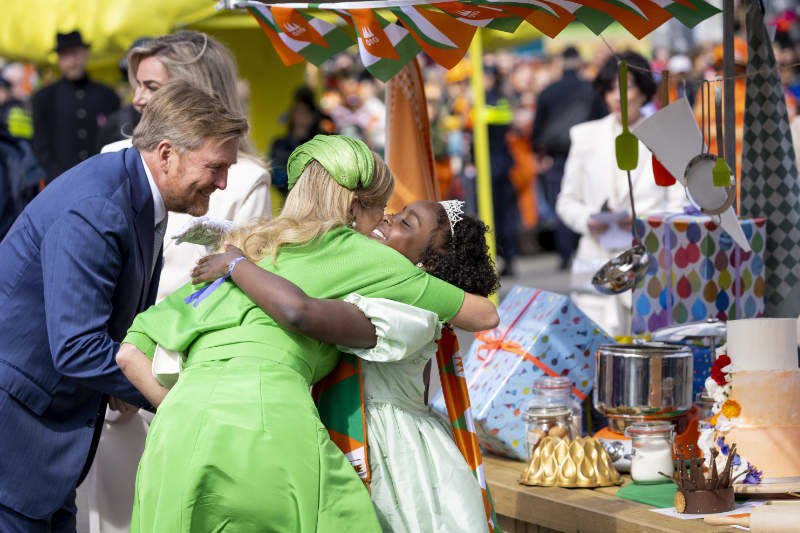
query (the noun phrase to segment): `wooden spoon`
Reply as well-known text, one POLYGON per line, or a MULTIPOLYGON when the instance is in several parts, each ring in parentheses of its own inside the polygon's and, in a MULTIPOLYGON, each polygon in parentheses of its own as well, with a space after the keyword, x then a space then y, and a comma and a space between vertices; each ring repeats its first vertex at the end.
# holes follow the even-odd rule
POLYGON ((621 114, 622 132, 615 140, 616 157, 618 166, 621 170, 629 171, 635 169, 638 164, 638 139, 628 130, 628 102, 627 97, 628 67, 626 61, 621 61, 620 65, 619 82, 621 114))

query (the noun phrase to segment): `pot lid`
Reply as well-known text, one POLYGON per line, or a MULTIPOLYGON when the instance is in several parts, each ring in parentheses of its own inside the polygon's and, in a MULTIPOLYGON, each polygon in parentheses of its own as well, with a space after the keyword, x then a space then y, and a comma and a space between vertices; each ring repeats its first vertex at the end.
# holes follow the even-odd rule
POLYGON ((565 405, 536 405, 528 407, 527 411, 526 419, 541 417, 552 417, 565 416, 571 414, 571 409, 565 405))
POLYGON ((673 426, 670 422, 656 421, 643 421, 632 423, 626 430, 626 436, 647 436, 668 435, 672 433, 673 426))
POLYGON ((689 323, 672 326, 660 329, 651 334, 652 341, 671 342, 680 342, 689 339, 703 339, 713 337, 717 343, 726 338, 726 323, 719 320, 711 318, 703 321, 689 323))
POLYGON ((658 342, 642 342, 631 344, 608 344, 600 346, 597 351, 598 356, 617 356, 643 358, 659 357, 668 358, 675 357, 679 358, 684 357, 692 357, 692 352, 690 347, 681 345, 658 342))

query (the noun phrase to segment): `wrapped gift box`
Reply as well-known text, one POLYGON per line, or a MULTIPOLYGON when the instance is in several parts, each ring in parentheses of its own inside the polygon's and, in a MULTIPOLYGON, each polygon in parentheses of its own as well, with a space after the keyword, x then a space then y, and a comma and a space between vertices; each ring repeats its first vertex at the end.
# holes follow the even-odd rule
POLYGON ((740 223, 753 251, 745 252, 709 216, 680 214, 664 214, 637 221, 640 235, 651 258, 650 268, 646 276, 633 292, 632 332, 637 335, 652 332, 667 326, 713 318, 723 320, 763 316, 765 283, 763 253, 766 240, 766 225, 764 219, 743 219, 740 223))
MULTIPOLYGON (((526 427, 522 417, 532 396, 534 379, 546 375, 571 377, 573 384, 573 393, 582 401, 592 390, 595 365, 595 351, 600 344, 614 343, 612 339, 576 307, 567 296, 523 287, 514 287, 499 306, 500 324, 496 329, 480 333, 464 357, 464 370, 469 389, 471 406, 476 425, 476 431, 481 444, 493 452, 520 460, 526 459, 525 439, 526 427)), ((446 415, 443 397, 440 392, 432 403, 434 409, 446 415)))

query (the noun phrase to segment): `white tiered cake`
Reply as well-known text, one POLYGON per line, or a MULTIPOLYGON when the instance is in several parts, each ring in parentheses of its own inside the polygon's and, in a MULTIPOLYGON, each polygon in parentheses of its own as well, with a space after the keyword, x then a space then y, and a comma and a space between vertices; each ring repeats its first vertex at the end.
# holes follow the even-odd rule
POLYGON ((795 319, 762 319, 735 320, 727 322, 727 353, 731 363, 724 392, 727 396, 714 420, 717 439, 721 436, 728 445, 736 443, 738 455, 760 471, 762 480, 800 477, 800 366, 798 362, 798 342, 797 323, 795 319))

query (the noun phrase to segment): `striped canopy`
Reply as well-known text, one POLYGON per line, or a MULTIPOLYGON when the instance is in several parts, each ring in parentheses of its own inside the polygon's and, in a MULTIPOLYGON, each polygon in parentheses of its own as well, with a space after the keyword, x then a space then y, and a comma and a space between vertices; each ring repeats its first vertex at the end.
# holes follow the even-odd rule
POLYGON ((639 40, 673 17, 690 28, 721 11, 702 0, 521 0, 514 2, 483 0, 444 1, 430 0, 370 0, 318 3, 259 2, 248 0, 227 0, 230 7, 247 9, 257 20, 285 64, 290 65, 306 60, 318 65, 357 42, 362 63, 372 75, 383 81, 390 79, 422 50, 434 61, 447 69, 456 65, 465 55, 476 29, 482 27, 512 33, 525 21, 549 37, 555 37, 572 21, 580 22, 598 35, 613 22, 617 21, 639 40), (316 15, 325 12, 334 13, 352 28, 352 33, 316 15), (395 20, 386 18, 389 11, 395 20))

